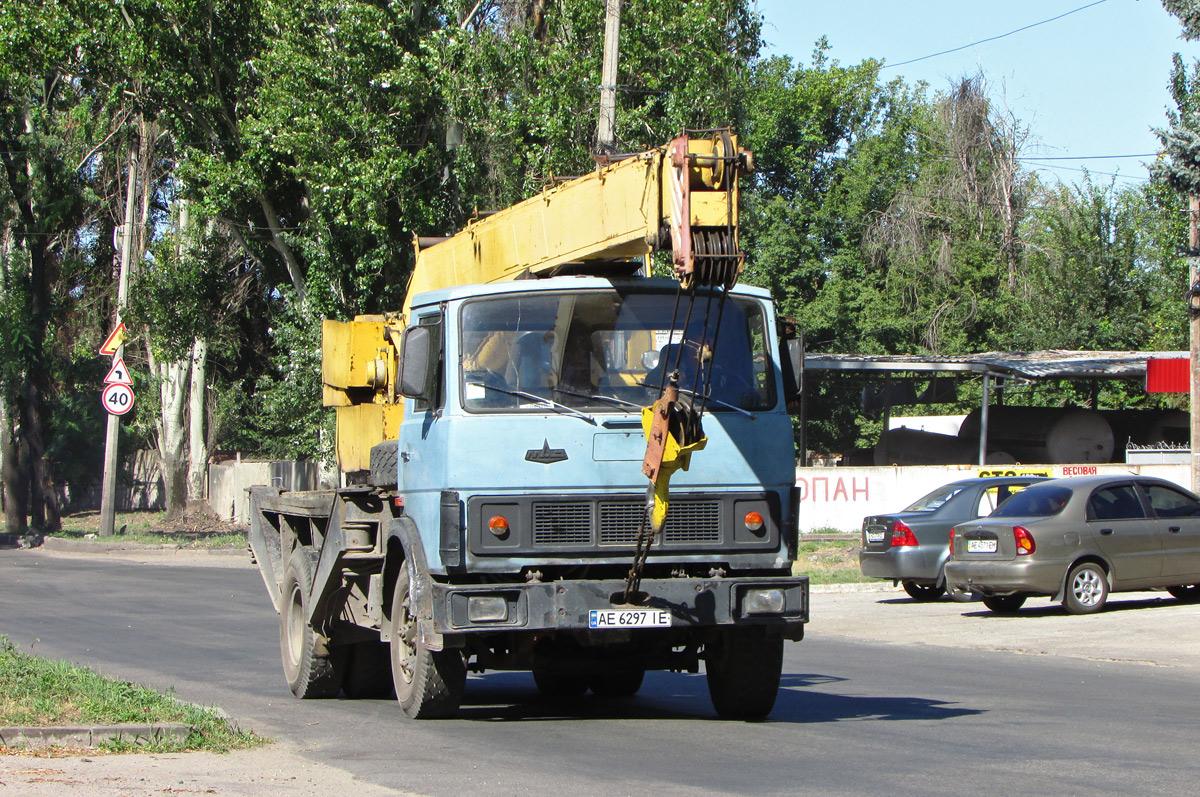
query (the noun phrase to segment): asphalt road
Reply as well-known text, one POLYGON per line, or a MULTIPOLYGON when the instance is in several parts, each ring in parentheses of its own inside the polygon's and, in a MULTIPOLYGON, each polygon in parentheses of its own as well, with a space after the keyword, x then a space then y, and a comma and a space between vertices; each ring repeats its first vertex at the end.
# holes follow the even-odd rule
MULTIPOLYGON (((1141 592, 1097 617, 1069 617, 1042 601, 1018 618, 990 617, 979 604, 912 604, 896 592, 814 596, 808 640, 788 646, 780 700, 766 723, 731 723, 715 720, 703 675, 649 674, 640 696, 630 700, 545 701, 525 673, 472 676, 459 720, 408 722, 393 701, 297 701, 287 691, 279 664, 276 619, 256 569, 64 556, 30 551, 0 551, 0 631, 25 650, 93 666, 110 675, 174 690, 181 698, 222 707, 244 727, 281 741, 308 766, 345 771, 364 786, 426 794, 663 794, 734 793, 906 794, 990 792, 1034 794, 1185 794, 1200 780, 1200 670, 1195 657, 1199 610, 1141 592)), ((267 786, 241 793, 302 793, 267 786)))

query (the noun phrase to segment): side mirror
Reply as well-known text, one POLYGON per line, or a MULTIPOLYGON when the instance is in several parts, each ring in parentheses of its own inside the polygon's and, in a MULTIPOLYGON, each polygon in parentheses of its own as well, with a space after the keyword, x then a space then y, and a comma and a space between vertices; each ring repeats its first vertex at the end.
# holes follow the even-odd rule
POLYGON ((398 381, 398 392, 406 397, 428 402, 433 402, 436 397, 436 377, 440 351, 440 326, 416 326, 405 329, 401 343, 400 369, 398 381))
POLYGON ((803 391, 804 384, 805 356, 803 334, 791 326, 780 339, 780 356, 785 400, 790 405, 798 401, 803 391))

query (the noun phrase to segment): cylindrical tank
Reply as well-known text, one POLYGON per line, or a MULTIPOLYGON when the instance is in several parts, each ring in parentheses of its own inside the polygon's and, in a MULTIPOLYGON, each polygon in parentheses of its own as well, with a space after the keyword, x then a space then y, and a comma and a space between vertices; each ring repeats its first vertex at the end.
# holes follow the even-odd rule
POLYGON ((1137 409, 1125 409, 1123 410, 1102 410, 1101 414, 1109 423, 1113 430, 1115 446, 1118 450, 1122 449, 1129 443, 1145 446, 1165 443, 1185 446, 1190 440, 1190 418, 1187 412, 1179 410, 1137 409))
MULTIPOLYGON (((1022 463, 1101 463, 1111 461, 1114 448, 1113 429, 1099 412, 1077 408, 999 407, 989 407, 989 450, 1006 452, 1022 463)), ((968 415, 959 431, 960 440, 978 445, 980 430, 980 410, 976 409, 968 415)))
POLYGON ((973 452, 970 446, 955 436, 902 428, 885 431, 874 449, 874 464, 878 466, 899 465, 928 465, 969 464, 977 459, 977 449, 973 452))

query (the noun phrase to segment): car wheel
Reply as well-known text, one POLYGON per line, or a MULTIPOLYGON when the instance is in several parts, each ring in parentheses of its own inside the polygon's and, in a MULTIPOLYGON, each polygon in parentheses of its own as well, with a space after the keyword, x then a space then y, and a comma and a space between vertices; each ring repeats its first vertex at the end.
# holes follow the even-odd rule
POLYGON ((1183 602, 1191 603, 1200 601, 1200 584, 1194 585, 1183 585, 1167 587, 1167 591, 1175 598, 1183 602))
POLYGON ((1014 613, 1022 607, 1026 600, 1026 596, 1022 595, 1005 595, 1001 596, 986 596, 982 599, 985 605, 991 612, 1002 614, 1014 613))
POLYGON ((1092 562, 1084 562, 1072 568, 1067 579, 1067 586, 1063 600, 1063 605, 1069 614, 1088 614, 1100 611, 1106 602, 1108 591, 1107 575, 1100 565, 1092 562))
POLYGON ((911 580, 906 580, 902 582, 903 590, 915 601, 922 602, 929 602, 938 600, 945 593, 945 587, 942 585, 923 585, 911 580))

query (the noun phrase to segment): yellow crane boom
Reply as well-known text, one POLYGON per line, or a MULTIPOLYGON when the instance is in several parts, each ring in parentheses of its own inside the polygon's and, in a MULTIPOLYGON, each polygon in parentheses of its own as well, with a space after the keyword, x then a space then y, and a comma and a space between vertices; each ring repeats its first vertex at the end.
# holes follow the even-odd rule
POLYGON ((395 436, 403 413, 395 387, 397 339, 407 320, 413 296, 438 288, 571 273, 598 275, 630 271, 631 264, 655 251, 671 251, 675 275, 686 285, 733 285, 741 271, 742 255, 737 239, 739 174, 752 168, 751 154, 737 147, 737 139, 726 129, 686 132, 663 147, 603 163, 587 175, 550 186, 525 201, 473 221, 457 234, 427 246, 415 239, 416 260, 400 316, 360 316, 350 322, 325 321, 323 328, 323 399, 326 406, 338 407, 338 457, 342 471, 366 470, 371 446, 395 436))

